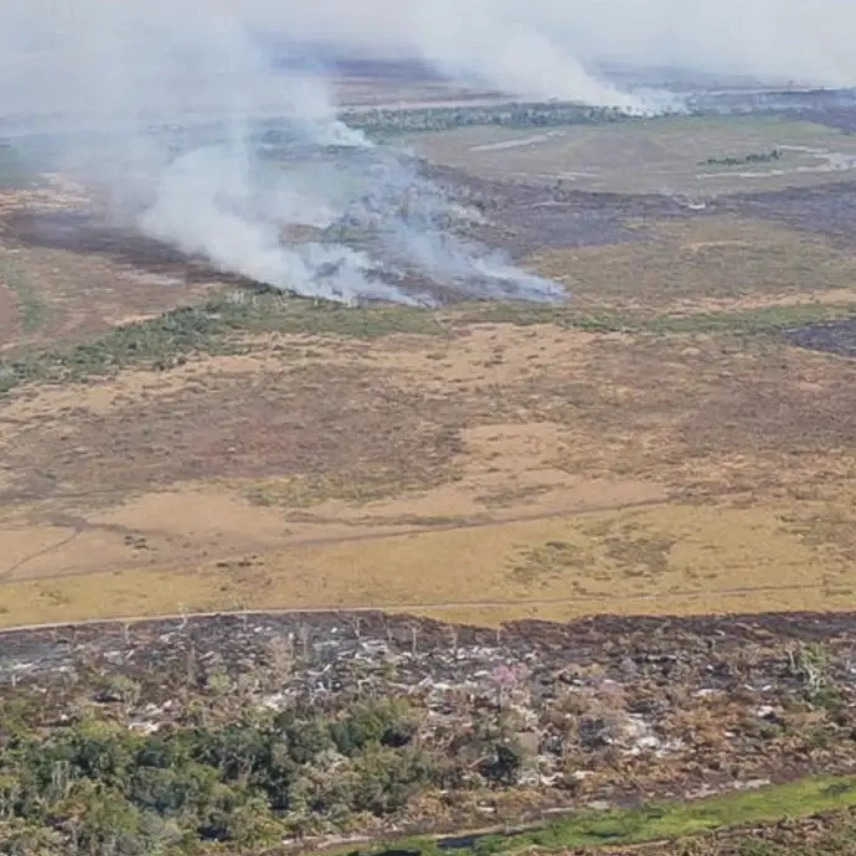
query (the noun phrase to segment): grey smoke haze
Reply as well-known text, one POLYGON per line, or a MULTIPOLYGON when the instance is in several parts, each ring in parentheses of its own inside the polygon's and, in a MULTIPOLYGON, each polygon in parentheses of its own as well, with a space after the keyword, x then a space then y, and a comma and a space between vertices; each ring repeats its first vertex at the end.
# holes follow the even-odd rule
POLYGON ((25 114, 60 112, 66 127, 98 131, 96 137, 64 135, 61 164, 100 189, 115 222, 210 261, 216 267, 305 295, 350 302, 378 299, 417 304, 433 304, 428 288, 447 287, 460 295, 496 295, 553 301, 563 296, 560 287, 518 271, 499 257, 487 259, 481 249, 444 233, 443 224, 453 212, 439 190, 417 176, 414 162, 393 151, 373 148, 363 134, 338 120, 323 79, 277 68, 255 37, 262 28, 261 4, 242 9, 215 1, 202 7, 194 0, 144 4, 136 0, 120 6, 89 3, 57 13, 37 5, 2 8, 3 38, 11 43, 0 72, 7 111, 25 114), (258 137, 257 116, 275 114, 291 141, 289 166, 266 159, 258 137), (151 122, 183 125, 213 118, 219 119, 214 140, 184 138, 177 148, 164 136, 151 133, 151 122), (351 243, 324 235, 293 237, 293 227, 331 228, 347 213, 351 243), (404 203, 418 190, 423 210, 412 216, 404 203), (337 147, 337 158, 317 156, 326 147, 337 147), (354 234, 366 245, 364 250, 352 247, 354 234), (371 152, 368 162, 351 152, 371 152))
POLYGON ((379 298, 425 303, 427 296, 398 284, 412 272, 452 285, 462 293, 556 299, 559 287, 519 272, 500 256, 489 256, 451 234, 444 225, 454 213, 438 189, 417 176, 411 163, 391 152, 375 151, 369 160, 344 155, 340 164, 323 160, 311 168, 272 170, 251 142, 253 118, 274 113, 289 123, 295 139, 317 146, 339 145, 355 152, 371 150, 367 139, 338 120, 323 80, 275 68, 262 45, 318 41, 385 56, 419 56, 451 76, 475 78, 510 93, 528 97, 557 97, 644 111, 660 102, 658 93, 627 93, 594 73, 600 63, 676 64, 695 69, 835 85, 856 84, 856 55, 849 50, 849 25, 856 24, 856 4, 842 0, 726 0, 700 5, 670 0, 450 0, 403 3, 399 0, 132 0, 74 0, 4 0, 0 8, 0 116, 60 113, 68 123, 111 130, 110 157, 69 146, 65 162, 87 172, 105 187, 117 218, 131 218, 146 234, 208 259, 219 267, 299 292, 344 300, 379 298), (385 261, 342 244, 304 240, 284 247, 280 236, 285 226, 334 226, 341 220, 373 228, 375 248, 382 248, 385 261), (177 154, 144 131, 153 120, 184 124, 188 119, 215 116, 224 120, 225 138, 177 154))
MULTIPOLYGON (((245 33, 263 34, 268 39, 321 40, 388 55, 420 56, 450 73, 471 74, 514 94, 574 98, 599 103, 627 104, 627 96, 591 73, 599 63, 617 61, 646 66, 675 65, 698 71, 752 75, 769 81, 794 80, 833 86, 856 86, 856 57, 850 37, 856 26, 856 5, 850 0, 722 0, 702 3, 683 0, 432 0, 428 2, 389 0, 181 0, 78 0, 64 4, 49 0, 4 0, 0 7, 0 97, 6 109, 79 104, 88 108, 121 106, 130 90, 137 100, 169 91, 168 104, 148 104, 169 110, 206 96, 217 107, 217 93, 245 95, 253 58, 240 37, 245 33)), ((262 102, 275 95, 264 75, 256 75, 255 97, 262 102)))

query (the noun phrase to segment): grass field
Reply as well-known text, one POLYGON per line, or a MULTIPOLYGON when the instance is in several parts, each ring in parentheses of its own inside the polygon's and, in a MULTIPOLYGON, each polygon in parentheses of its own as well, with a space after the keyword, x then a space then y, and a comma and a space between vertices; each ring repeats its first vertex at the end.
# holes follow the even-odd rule
MULTIPOLYGON (((760 840, 752 828, 762 824, 777 824, 783 827, 789 822, 818 815, 825 812, 841 812, 839 831, 831 824, 831 831, 846 835, 852 819, 846 809, 856 805, 853 780, 828 778, 802 781, 787 785, 710 798, 691 803, 650 805, 635 809, 592 813, 562 820, 535 831, 524 831, 517 834, 479 837, 472 846, 456 849, 462 856, 522 853, 545 853, 566 852, 571 848, 611 849, 649 843, 657 847, 656 852, 704 852, 705 835, 717 830, 722 836, 733 830, 730 853, 751 856, 775 856, 781 850, 760 840), (669 847, 669 851, 661 850, 657 845, 669 847), (692 849, 694 842, 700 849, 692 849)), ((394 847, 429 856, 445 852, 433 842, 416 840, 397 843, 394 847)), ((379 848, 365 852, 381 854, 390 852, 392 848, 379 848)))
MULTIPOLYGON (((301 545, 171 567, 76 573, 53 577, 35 561, 26 575, 16 574, 0 591, 3 625, 194 611, 375 607, 453 620, 491 624, 518 618, 566 619, 587 614, 693 614, 774 610, 852 608, 856 599, 852 562, 842 556, 828 557, 783 521, 794 506, 753 510, 676 505, 644 511, 594 513, 583 518, 500 524, 469 530, 380 537, 369 541, 301 545)), ((82 536, 68 558, 71 563, 86 550, 101 549, 104 538, 82 536)), ((56 543, 68 543, 68 536, 57 530, 56 543)))
POLYGON ((787 228, 761 221, 720 216, 694 220, 639 223, 646 240, 624 245, 538 252, 529 261, 541 274, 561 280, 573 295, 572 311, 590 310, 637 317, 685 314, 699 315, 724 310, 734 312, 787 305, 851 303, 856 295, 856 257, 835 247, 821 236, 798 236, 787 228))
MULTIPOLYGON (((851 316, 856 306, 856 257, 838 240, 733 212, 623 223, 639 240, 619 244, 534 251, 525 266, 564 284, 573 297, 565 307, 471 303, 429 312, 398 307, 349 309, 238 289, 226 278, 169 264, 141 269, 119 254, 46 246, 0 234, 0 620, 5 625, 94 617, 240 608, 386 607, 489 623, 522 616, 564 617, 599 612, 648 613, 856 607, 854 513, 856 362, 792 347, 781 331, 810 322, 851 316)), ((678 186, 702 161, 788 144, 855 150, 846 138, 815 126, 741 120, 729 123, 669 122, 573 130, 542 143, 484 151, 510 168, 537 171, 535 160, 600 163, 614 190, 657 180, 659 157, 678 186), (621 165, 633 161, 635 180, 621 165)), ((509 131, 473 129, 419 141, 464 158, 474 172, 485 166, 468 148, 500 142, 509 131)), ((47 189, 5 195, 1 211, 56 204, 47 189)))
POLYGON ((108 371, 99 359, 85 381, 34 374, 7 399, 0 438, 4 448, 1 619, 5 624, 200 609, 382 605, 488 622, 521 615, 560 617, 598 612, 699 612, 855 605, 852 481, 855 461, 848 428, 856 365, 792 348, 777 336, 777 328, 817 310, 809 298, 765 310, 719 309, 718 324, 680 327, 679 320, 710 321, 710 314, 639 315, 635 328, 616 333, 578 329, 569 317, 560 325, 478 319, 500 311, 488 306, 413 317, 406 310, 320 315, 298 303, 299 323, 314 334, 289 332, 294 316, 262 314, 267 330, 206 328, 188 343, 182 326, 154 324, 179 338, 157 343, 156 353, 183 357, 153 373, 148 349, 117 350, 108 371))
POLYGON ((413 136, 408 142, 430 159, 488 178, 535 177, 550 181, 562 180, 575 189, 624 193, 674 193, 692 196, 711 196, 737 191, 765 191, 792 186, 807 186, 833 180, 851 180, 856 174, 856 143, 850 136, 825 127, 787 120, 750 117, 740 118, 659 119, 629 124, 582 126, 539 131, 484 127, 413 136), (708 160, 741 160, 754 155, 764 155, 779 149, 780 158, 768 162, 728 165, 708 160))

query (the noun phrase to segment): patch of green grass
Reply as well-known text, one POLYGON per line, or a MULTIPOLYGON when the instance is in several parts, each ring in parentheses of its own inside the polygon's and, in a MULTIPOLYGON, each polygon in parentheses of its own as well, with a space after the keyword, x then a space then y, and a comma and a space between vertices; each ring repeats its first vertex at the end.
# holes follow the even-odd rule
POLYGON ((856 308, 851 304, 837 304, 808 303, 786 306, 782 305, 735 311, 727 311, 681 315, 664 315, 645 320, 639 326, 640 330, 658 333, 715 333, 719 332, 753 334, 774 332, 794 327, 851 317, 856 313, 856 308))
POLYGON ((605 312, 597 315, 581 312, 573 306, 573 297, 571 303, 562 306, 522 302, 502 302, 460 308, 455 317, 455 322, 463 324, 475 323, 512 324, 518 326, 528 326, 540 324, 554 324, 569 329, 575 329, 596 332, 614 332, 628 330, 634 325, 631 318, 605 312))
MULTIPOLYGON (((323 301, 313 301, 276 294, 231 292, 198 306, 179 307, 156 318, 116 327, 95 340, 70 347, 31 352, 17 358, 0 361, 0 395, 24 384, 78 382, 110 375, 127 368, 165 370, 194 356, 243 353, 249 350, 241 334, 277 333, 376 339, 395 334, 449 335, 451 331, 471 323, 556 324, 562 328, 604 333, 613 332, 666 334, 717 333, 763 334, 797 326, 852 316, 853 306, 816 303, 686 315, 626 313, 585 314, 570 304, 553 306, 524 303, 502 303, 460 307, 440 321, 433 311, 400 306, 385 306, 354 308, 323 301)), ((45 322, 47 309, 26 279, 0 267, 0 275, 12 286, 23 308, 25 329, 33 330, 45 322)))
MULTIPOLYGON (((551 853, 575 847, 594 847, 638 844, 650 841, 675 840, 698 836, 718 830, 756 824, 773 823, 786 819, 799 819, 856 805, 856 777, 829 777, 807 779, 788 784, 728 794, 691 802, 650 805, 632 809, 581 813, 535 830, 508 835, 491 835, 476 837, 471 846, 450 851, 442 850, 435 841, 412 841, 395 844, 394 851, 408 850, 423 856, 437 856, 444 851, 460 856, 487 856, 537 851, 551 853)), ((379 848, 368 852, 380 856, 387 851, 379 848)))
POLYGON ((851 304, 835 304, 809 303, 784 306, 780 305, 742 310, 682 314, 616 313, 604 312, 595 315, 577 310, 570 303, 566 306, 553 306, 534 304, 503 303, 470 310, 457 320, 468 323, 508 323, 520 326, 539 324, 554 324, 564 328, 593 332, 662 333, 721 333, 763 334, 799 326, 851 317, 856 313, 856 308, 851 304))
POLYGON ((32 282, 8 256, 2 256, 0 260, 0 282, 4 283, 15 295, 20 313, 21 319, 21 327, 25 333, 32 333, 39 329, 47 320, 49 313, 48 307, 42 299, 32 282))
POLYGON ((404 307, 351 308, 322 301, 313 302, 274 294, 249 294, 238 292, 215 299, 201 305, 178 308, 155 318, 114 328, 96 340, 69 348, 34 352, 13 360, 0 361, 0 394, 23 384, 41 382, 55 383, 81 381, 112 374, 125 368, 166 369, 193 356, 242 353, 248 349, 240 340, 241 334, 280 333, 339 336, 370 339, 401 333, 440 335, 445 332, 432 313, 404 307))

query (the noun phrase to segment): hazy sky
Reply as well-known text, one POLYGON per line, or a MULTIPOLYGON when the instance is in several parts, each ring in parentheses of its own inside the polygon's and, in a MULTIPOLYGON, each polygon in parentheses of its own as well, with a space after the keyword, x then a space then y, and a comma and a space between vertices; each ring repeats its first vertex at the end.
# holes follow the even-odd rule
POLYGON ((447 71, 480 76, 488 83, 517 94, 574 98, 598 102, 619 102, 621 97, 591 73, 599 62, 619 60, 645 66, 680 65, 696 71, 744 74, 836 86, 856 85, 856 54, 851 45, 856 25, 855 0, 508 0, 188 0, 2 0, 0 7, 0 112, 26 108, 113 106, 152 100, 180 107, 190 92, 209 91, 213 100, 263 99, 273 82, 260 65, 252 47, 254 35, 336 42, 386 54, 409 55, 427 59, 447 71))
MULTIPOLYGON (((0 118, 15 113, 62 113, 61 122, 106 124, 122 128, 95 151, 89 139, 67 134, 57 162, 106 187, 114 217, 188 253, 204 255, 217 267, 307 294, 346 299, 374 296, 412 299, 376 277, 378 260, 344 246, 283 244, 280 228, 320 211, 332 221, 365 195, 380 192, 386 203, 384 234, 397 258, 438 282, 457 280, 468 293, 485 295, 510 288, 515 295, 551 300, 556 287, 525 275, 502 260, 439 232, 430 216, 414 223, 400 217, 398 202, 420 180, 411 168, 387 169, 377 181, 357 163, 355 174, 362 182, 352 201, 339 199, 342 180, 332 165, 330 175, 315 176, 308 188, 282 170, 265 172, 248 144, 247 120, 263 111, 286 117, 309 142, 366 144, 338 122, 324 82, 273 66, 261 46, 291 41, 337 43, 371 53, 413 57, 521 97, 574 99, 596 104, 629 105, 631 97, 597 76, 598 64, 617 61, 645 67, 682 66, 688 70, 746 75, 838 86, 856 85, 856 54, 850 40, 856 25, 856 0, 351 0, 0 0, 0 118), (174 155, 166 140, 144 132, 150 120, 182 121, 193 111, 227 117, 228 139, 174 155)), ((423 194, 428 210, 446 216, 451 210, 438 189, 423 194)), ((16 126, 22 132, 40 124, 26 118, 16 126)))

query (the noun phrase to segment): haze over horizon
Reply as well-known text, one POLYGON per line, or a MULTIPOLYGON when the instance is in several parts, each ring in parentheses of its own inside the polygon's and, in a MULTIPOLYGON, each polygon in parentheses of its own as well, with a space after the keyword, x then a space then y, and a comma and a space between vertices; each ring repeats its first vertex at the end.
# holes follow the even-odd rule
POLYGON ((119 5, 105 0, 83 0, 63 9, 48 0, 5 0, 0 13, 0 112, 102 109, 109 113, 124 104, 181 110, 204 93, 218 102, 252 89, 256 101, 277 97, 278 81, 260 70, 260 56, 269 61, 271 46, 281 43, 334 46, 342 51, 384 58, 414 58, 450 77, 466 79, 521 97, 557 98, 624 107, 634 102, 621 87, 597 73, 605 65, 678 68, 690 73, 746 76, 773 84, 794 81, 814 86, 856 87, 856 54, 852 51, 850 33, 856 26, 856 4, 842 0, 817 0, 811 5, 797 0, 727 0, 690 8, 676 0, 602 0, 595 4, 572 0, 435 0, 431 3, 404 4, 390 0, 363 0, 358 6, 344 0, 317 0, 313 4, 267 0, 127 0, 119 5))
POLYGON ((357 6, 343 0, 127 0, 81 0, 59 8, 50 0, 4 0, 0 13, 0 117, 21 134, 43 129, 45 116, 61 131, 87 127, 108 131, 97 147, 86 139, 60 133, 51 165, 99 188, 114 221, 228 271, 304 295, 351 302, 376 299, 434 305, 426 283, 470 297, 507 297, 552 302, 566 298, 562 287, 519 270, 504 253, 464 240, 444 225, 476 214, 457 210, 438 185, 421 177, 413 161, 342 123, 323 53, 311 50, 316 43, 375 57, 413 57, 449 77, 529 99, 555 98, 653 115, 678 103, 669 91, 612 80, 597 70, 609 62, 644 68, 674 65, 698 73, 743 74, 770 80, 841 86, 856 85, 856 57, 849 48, 849 23, 856 24, 856 9, 838 0, 816 0, 813 14, 794 0, 728 0, 687 11, 674 0, 570 0, 439 0, 418 4, 365 0, 357 6), (341 156, 322 166, 307 186, 304 167, 290 171, 268 163, 253 133, 255 119, 271 114, 309 148, 346 147, 372 156, 341 156), (374 236, 369 249, 335 240, 283 240, 283 229, 296 224, 329 231, 344 219, 374 236), (216 139, 201 138, 177 148, 150 130, 153 123, 186 124, 215 117, 224 124, 216 139), (281 62, 286 45, 304 48, 304 67, 281 62), (416 188, 419 206, 408 203, 416 188))

